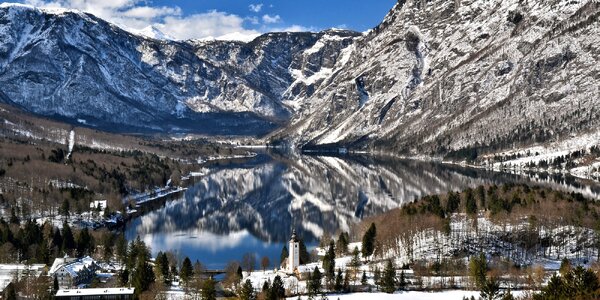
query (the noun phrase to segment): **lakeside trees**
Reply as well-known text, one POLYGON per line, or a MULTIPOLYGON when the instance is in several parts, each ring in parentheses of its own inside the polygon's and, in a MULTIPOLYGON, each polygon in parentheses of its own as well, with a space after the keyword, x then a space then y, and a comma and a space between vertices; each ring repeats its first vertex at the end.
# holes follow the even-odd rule
POLYGON ((388 293, 394 293, 396 290, 397 286, 396 275, 396 271, 393 263, 392 260, 388 259, 385 266, 381 280, 381 287, 383 292, 388 293))
POLYGON ((546 258, 561 259, 564 252, 579 258, 595 259, 600 253, 597 241, 600 240, 600 232, 596 230, 600 211, 600 204, 579 194, 556 191, 540 187, 512 184, 500 186, 483 186, 461 192, 453 192, 446 195, 425 196, 420 200, 408 203, 402 207, 364 221, 361 226, 366 226, 373 222, 377 225, 386 224, 377 233, 378 250, 374 253, 376 258, 384 258, 380 253, 399 252, 407 257, 406 263, 423 259, 422 255, 430 250, 439 253, 454 251, 464 253, 470 257, 495 244, 502 246, 500 256, 509 258, 518 265, 535 258, 546 258), (434 249, 427 249, 428 244, 420 241, 425 238, 443 242, 434 249), (449 209, 456 212, 450 214, 449 209))
POLYGON ((361 249, 363 257, 368 257, 372 255, 374 251, 375 247, 375 241, 377 233, 376 227, 375 223, 371 223, 368 230, 365 233, 362 240, 362 247, 361 249))
POLYGON ((564 299, 598 299, 600 296, 600 285, 598 275, 590 269, 583 268, 582 266, 577 266, 577 267, 569 270, 559 275, 555 274, 551 277, 547 285, 541 289, 541 293, 534 295, 533 300, 546 300, 555 299, 559 300, 564 299))

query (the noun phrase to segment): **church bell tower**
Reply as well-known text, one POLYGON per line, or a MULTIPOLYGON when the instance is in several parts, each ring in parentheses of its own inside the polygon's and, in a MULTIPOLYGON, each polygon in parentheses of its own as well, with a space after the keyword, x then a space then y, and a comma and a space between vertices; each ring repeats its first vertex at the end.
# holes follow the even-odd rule
POLYGON ((287 263, 288 269, 288 273, 292 274, 300 264, 299 261, 299 242, 296 235, 296 231, 294 230, 293 230, 291 238, 289 242, 289 250, 288 265, 287 263))

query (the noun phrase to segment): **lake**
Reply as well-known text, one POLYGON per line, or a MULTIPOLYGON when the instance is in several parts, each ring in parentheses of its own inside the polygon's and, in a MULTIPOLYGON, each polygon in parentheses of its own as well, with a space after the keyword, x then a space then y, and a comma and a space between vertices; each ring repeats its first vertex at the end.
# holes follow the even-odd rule
POLYGON ((484 184, 500 184, 510 182, 529 182, 582 193, 589 197, 600 198, 600 185, 596 182, 558 175, 548 176, 534 174, 520 175, 482 170, 432 162, 361 156, 343 156, 284 155, 273 153, 260 153, 255 157, 243 160, 224 162, 214 162, 207 165, 203 176, 193 178, 188 189, 181 198, 168 202, 163 206, 131 221, 125 231, 128 241, 140 236, 151 248, 153 255, 161 251, 172 251, 182 258, 187 256, 194 261, 198 260, 210 269, 223 268, 229 261, 240 260, 245 253, 256 253, 257 267, 261 257, 268 256, 272 262, 271 269, 277 263, 283 246, 288 240, 293 228, 309 247, 316 245, 323 234, 335 234, 341 230, 348 231, 353 225, 367 217, 383 213, 426 195, 443 193, 453 190, 459 190, 484 184))

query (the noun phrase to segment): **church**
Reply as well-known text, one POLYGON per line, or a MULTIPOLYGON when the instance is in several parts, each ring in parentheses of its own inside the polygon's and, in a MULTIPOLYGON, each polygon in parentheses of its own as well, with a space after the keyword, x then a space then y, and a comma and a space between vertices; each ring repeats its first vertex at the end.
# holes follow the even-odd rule
POLYGON ((296 268, 300 265, 299 254, 299 241, 297 238, 295 229, 294 231, 293 229, 291 238, 289 242, 289 253, 287 265, 287 272, 288 274, 292 274, 296 273, 296 268))

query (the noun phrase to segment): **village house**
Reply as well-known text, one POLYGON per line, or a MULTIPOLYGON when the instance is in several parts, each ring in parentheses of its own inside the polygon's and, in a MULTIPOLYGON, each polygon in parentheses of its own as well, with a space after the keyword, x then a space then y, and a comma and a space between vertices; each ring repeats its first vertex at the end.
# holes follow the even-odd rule
POLYGON ((97 263, 90 257, 78 258, 80 259, 66 257, 62 258, 56 258, 49 272, 50 276, 57 279, 60 288, 79 287, 89 284, 94 277, 98 267, 97 263))

